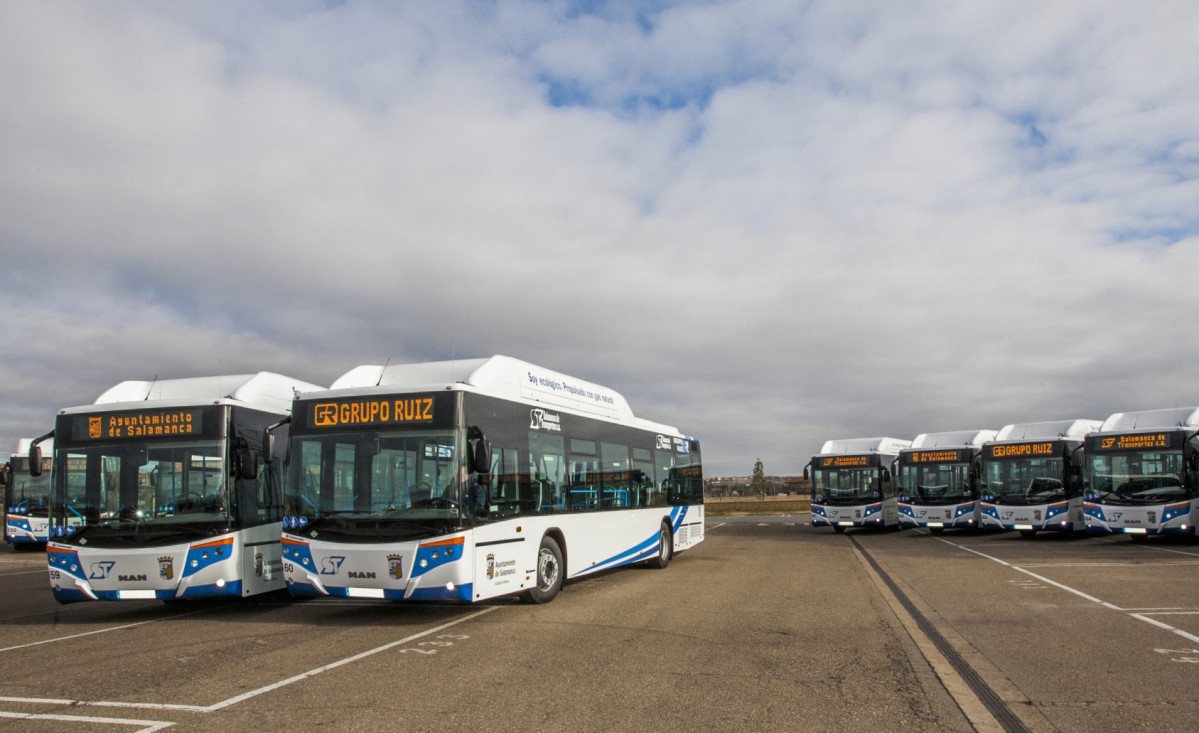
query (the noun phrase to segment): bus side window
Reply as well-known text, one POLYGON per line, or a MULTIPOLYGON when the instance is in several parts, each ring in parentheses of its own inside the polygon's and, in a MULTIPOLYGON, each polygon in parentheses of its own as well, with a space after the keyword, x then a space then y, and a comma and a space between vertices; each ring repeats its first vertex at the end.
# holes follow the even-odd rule
POLYGON ((566 499, 564 445, 564 439, 560 436, 554 436, 536 432, 529 432, 529 476, 531 481, 538 484, 541 504, 539 512, 563 511, 566 509, 566 499))
POLYGON ((637 507, 649 506, 651 494, 654 486, 653 475, 654 471, 652 453, 649 449, 633 447, 632 452, 633 486, 635 487, 630 496, 630 505, 637 507))
POLYGON ((570 511, 585 511, 597 509, 599 505, 599 492, 601 485, 598 475, 599 469, 595 442, 571 438, 570 443, 570 461, 568 506, 570 511))
POLYGON ((601 505, 605 508, 627 508, 630 504, 629 496, 631 488, 629 469, 628 450, 627 446, 605 442, 601 444, 601 452, 602 468, 601 505))

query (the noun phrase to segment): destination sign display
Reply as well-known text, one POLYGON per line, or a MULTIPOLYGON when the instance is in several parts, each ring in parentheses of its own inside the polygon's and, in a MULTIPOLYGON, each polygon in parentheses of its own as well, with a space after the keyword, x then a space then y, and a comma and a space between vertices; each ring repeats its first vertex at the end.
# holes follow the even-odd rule
POLYGON ((966 449, 943 449, 945 450, 911 451, 905 451, 900 454, 900 464, 945 463, 956 463, 965 462, 970 459, 970 452, 966 449))
POLYGON ((989 459, 1038 458, 1058 457, 1061 453, 1059 441, 1037 441, 1019 443, 987 445, 984 449, 984 458, 989 459))
POLYGON ((1182 450, 1186 440, 1186 434, 1182 431, 1171 431, 1110 435, 1100 435, 1088 436, 1086 443, 1086 451, 1091 452, 1146 450, 1182 450))
POLYGON ((190 408, 153 409, 73 415, 71 419, 70 440, 82 442, 105 440, 144 439, 149 438, 199 436, 203 434, 205 408, 190 408))
POLYGON ((300 427, 319 430, 392 426, 446 424, 452 417, 453 400, 445 399, 443 395, 433 395, 369 396, 328 400, 317 399, 302 405, 306 412, 300 427))
POLYGON ((842 468, 869 467, 877 464, 877 456, 868 454, 866 455, 844 455, 820 457, 817 460, 817 467, 822 469, 829 468, 842 468))

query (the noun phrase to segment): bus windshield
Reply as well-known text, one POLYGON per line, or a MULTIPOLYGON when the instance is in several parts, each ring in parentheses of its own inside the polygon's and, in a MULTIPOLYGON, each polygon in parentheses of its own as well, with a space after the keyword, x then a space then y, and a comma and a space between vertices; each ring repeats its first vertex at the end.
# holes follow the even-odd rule
POLYGON ((28 456, 12 456, 10 467, 9 481, 5 489, 5 505, 7 511, 35 517, 48 517, 48 504, 50 484, 50 457, 43 458, 43 471, 39 477, 30 476, 28 456))
POLYGON ((976 499, 969 477, 969 463, 931 463, 915 465, 901 465, 899 471, 899 485, 901 493, 910 497, 912 503, 926 505, 953 504, 976 499))
POLYGON ((1060 457, 1050 458, 1028 458, 986 461, 984 471, 984 480, 987 492, 993 495, 995 504, 1019 506, 1037 505, 1066 500, 1068 494, 1063 479, 1063 462, 1060 457))
POLYGON ((425 431, 367 432, 292 436, 285 492, 285 528, 328 539, 363 541, 430 536, 459 528, 466 517, 472 516, 476 492, 465 467, 462 430, 429 430, 425 431))
POLYGON ((191 539, 216 534, 230 528, 228 479, 222 441, 198 441, 194 442, 101 444, 58 449, 55 477, 55 489, 51 508, 52 524, 66 528, 68 535, 81 541, 97 539, 125 539, 133 542, 162 540, 170 536, 191 539))
POLYGON ((1189 497, 1182 480, 1183 458, 1181 451, 1147 451, 1088 455, 1090 490, 1098 494, 1100 503, 1123 505, 1150 505, 1185 500, 1189 497))
POLYGON ((816 497, 821 498, 828 504, 836 506, 845 506, 882 501, 879 477, 880 470, 876 467, 853 468, 815 469, 813 476, 813 492, 816 497))

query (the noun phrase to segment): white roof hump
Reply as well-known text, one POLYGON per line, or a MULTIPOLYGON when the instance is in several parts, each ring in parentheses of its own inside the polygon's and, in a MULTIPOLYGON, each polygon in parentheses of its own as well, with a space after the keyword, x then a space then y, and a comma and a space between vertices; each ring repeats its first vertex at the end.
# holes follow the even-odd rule
POLYGON ((492 357, 380 366, 364 365, 352 369, 333 382, 330 390, 388 387, 414 390, 443 389, 450 386, 465 385, 480 392, 510 399, 520 399, 552 405, 625 422, 633 422, 635 418, 625 398, 612 389, 507 356, 497 355, 492 357))
POLYGON ((121 382, 100 395, 95 401, 96 405, 130 402, 162 401, 183 402, 234 400, 251 406, 286 412, 290 410, 292 399, 306 392, 322 390, 323 387, 271 372, 259 372, 254 374, 244 374, 145 381, 133 380, 121 382))
POLYGON ((956 431, 920 434, 912 442, 911 447, 915 449, 924 449, 946 447, 980 447, 986 442, 995 440, 998 431, 992 430, 968 430, 966 431, 956 431))
MULTIPOLYGON (((23 456, 28 456, 33 443, 37 439, 31 438, 19 438, 16 452, 12 455, 23 456)), ((52 437, 39 443, 42 449, 44 455, 48 455, 52 454, 54 441, 52 437)))
POLYGON ((911 445, 911 441, 886 437, 878 437, 874 438, 836 439, 826 441, 820 450, 820 455, 836 454, 876 453, 894 455, 898 455, 899 451, 907 448, 911 445))
POLYGON ((1100 431, 1104 432, 1127 431, 1142 429, 1199 428, 1199 407, 1185 407, 1133 412, 1115 413, 1108 417, 1102 424, 1100 431))
POLYGON ((1089 433, 1098 430, 1103 421, 1088 419, 1069 420, 1014 424, 1005 425, 997 434, 995 441, 1050 440, 1065 438, 1082 439, 1089 433))

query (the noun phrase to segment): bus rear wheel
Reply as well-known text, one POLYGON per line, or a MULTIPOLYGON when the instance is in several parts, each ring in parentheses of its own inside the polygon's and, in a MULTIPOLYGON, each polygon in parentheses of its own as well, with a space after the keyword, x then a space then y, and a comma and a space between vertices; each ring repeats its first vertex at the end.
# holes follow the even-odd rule
POLYGON ((663 569, 667 567, 671 560, 673 555, 673 536, 668 526, 664 522, 660 528, 658 540, 658 555, 649 561, 648 565, 653 568, 659 569, 663 569))
POLYGON ((537 574, 535 586, 524 592, 521 597, 525 602, 536 604, 548 603, 554 599, 562 587, 563 581, 564 569, 561 550, 556 540, 552 537, 547 535, 542 539, 537 559, 537 574))

